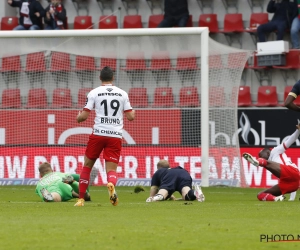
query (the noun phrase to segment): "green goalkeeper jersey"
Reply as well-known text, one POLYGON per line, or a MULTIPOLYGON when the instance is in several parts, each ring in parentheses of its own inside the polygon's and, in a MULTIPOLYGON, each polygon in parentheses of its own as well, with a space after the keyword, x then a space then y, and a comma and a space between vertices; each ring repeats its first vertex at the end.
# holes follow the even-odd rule
POLYGON ((68 184, 62 182, 62 178, 66 177, 69 174, 58 172, 54 172, 47 174, 41 178, 36 187, 36 192, 43 201, 43 197, 41 193, 41 189, 43 188, 47 189, 50 193, 53 192, 59 193, 62 199, 62 201, 66 201, 71 199, 73 198, 72 194, 73 188, 68 184))

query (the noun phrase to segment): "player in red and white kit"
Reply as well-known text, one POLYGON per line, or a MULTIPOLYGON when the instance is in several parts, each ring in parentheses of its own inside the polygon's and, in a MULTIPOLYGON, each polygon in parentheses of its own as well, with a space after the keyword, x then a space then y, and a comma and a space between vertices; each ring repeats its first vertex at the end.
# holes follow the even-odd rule
POLYGON ((288 157, 285 153, 286 149, 288 148, 296 141, 300 134, 300 124, 296 125, 297 130, 288 138, 288 140, 279 145, 272 149, 266 148, 262 149, 259 154, 259 158, 255 159, 248 153, 243 153, 243 157, 249 162, 256 166, 260 166, 265 168, 271 172, 274 175, 279 178, 278 184, 268 189, 261 192, 257 195, 257 198, 262 201, 281 201, 284 199, 283 195, 289 193, 293 193, 290 195, 294 198, 299 187, 300 176, 299 171, 297 165, 290 161, 288 157))
POLYGON ((105 160, 105 164, 107 176, 107 185, 110 201, 115 207, 118 203, 118 198, 115 190, 115 186, 117 181, 116 171, 119 160, 121 149, 123 126, 123 112, 129 121, 133 121, 135 117, 135 112, 132 108, 127 93, 123 90, 113 85, 114 78, 112 69, 108 67, 104 67, 100 74, 101 86, 94 89, 88 94, 86 104, 82 111, 79 112, 77 116, 77 122, 80 123, 87 119, 92 109, 95 108, 96 116, 94 122, 93 131, 89 138, 84 157, 84 166, 80 174, 79 187, 79 198, 75 206, 84 206, 84 195, 89 184, 90 174, 95 162, 103 150, 103 157, 105 160))

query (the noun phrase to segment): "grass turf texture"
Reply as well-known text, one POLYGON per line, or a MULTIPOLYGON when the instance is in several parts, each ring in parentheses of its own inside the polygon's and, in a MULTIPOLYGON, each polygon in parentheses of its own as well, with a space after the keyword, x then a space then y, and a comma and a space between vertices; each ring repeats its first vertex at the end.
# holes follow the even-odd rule
MULTIPOLYGON (((220 187, 202 188, 206 198, 204 203, 197 202, 173 201, 146 203, 145 201, 149 194, 149 187, 145 187, 145 192, 134 193, 134 187, 117 187, 119 198, 119 205, 115 207, 110 204, 106 187, 91 187, 92 202, 86 202, 84 207, 74 207, 75 200, 63 203, 45 203, 40 201, 32 186, 1 186, 0 191, 0 249, 119 249, 134 250, 147 249, 151 250, 170 249, 280 249, 300 249, 300 242, 276 242, 266 243, 260 242, 260 234, 291 234, 296 237, 300 232, 298 219, 300 204, 298 200, 291 202, 260 202, 256 200, 257 189, 224 188, 220 187)), ((179 198, 179 194, 175 192, 175 197, 179 198)))

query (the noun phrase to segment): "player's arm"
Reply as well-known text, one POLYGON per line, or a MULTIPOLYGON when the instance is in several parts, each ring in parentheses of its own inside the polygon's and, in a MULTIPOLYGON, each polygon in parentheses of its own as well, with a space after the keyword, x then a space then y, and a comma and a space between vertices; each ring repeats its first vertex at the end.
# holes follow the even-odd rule
POLYGON ((300 134, 300 124, 297 124, 296 127, 297 128, 295 132, 284 142, 283 141, 283 146, 285 150, 288 148, 296 141, 300 134))
POLYGON ((78 115, 77 116, 77 122, 80 123, 86 120, 87 120, 88 117, 90 113, 90 111, 87 111, 85 108, 83 111, 79 111, 78 115))
POLYGON ((135 118, 135 110, 126 110, 125 113, 126 118, 130 121, 133 121, 135 118))
POLYGON ((294 111, 300 112, 300 107, 294 104, 294 101, 300 93, 300 81, 299 81, 295 83, 292 89, 288 95, 284 103, 285 107, 286 107, 291 110, 295 110, 294 111))
MULTIPOLYGON (((290 93, 287 97, 284 103, 285 107, 291 110, 295 111, 300 112, 300 107, 298 107, 298 106, 294 104, 294 100, 298 97, 295 95, 295 96, 290 93)), ((292 94, 294 94, 293 92, 292 94)))

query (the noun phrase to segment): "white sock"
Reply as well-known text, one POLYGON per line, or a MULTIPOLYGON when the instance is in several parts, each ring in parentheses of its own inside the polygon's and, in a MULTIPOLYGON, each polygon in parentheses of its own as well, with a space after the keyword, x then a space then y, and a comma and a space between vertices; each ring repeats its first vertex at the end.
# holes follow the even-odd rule
POLYGON ((295 191, 291 193, 290 192, 290 197, 289 201, 294 201, 296 196, 296 191, 295 191))

